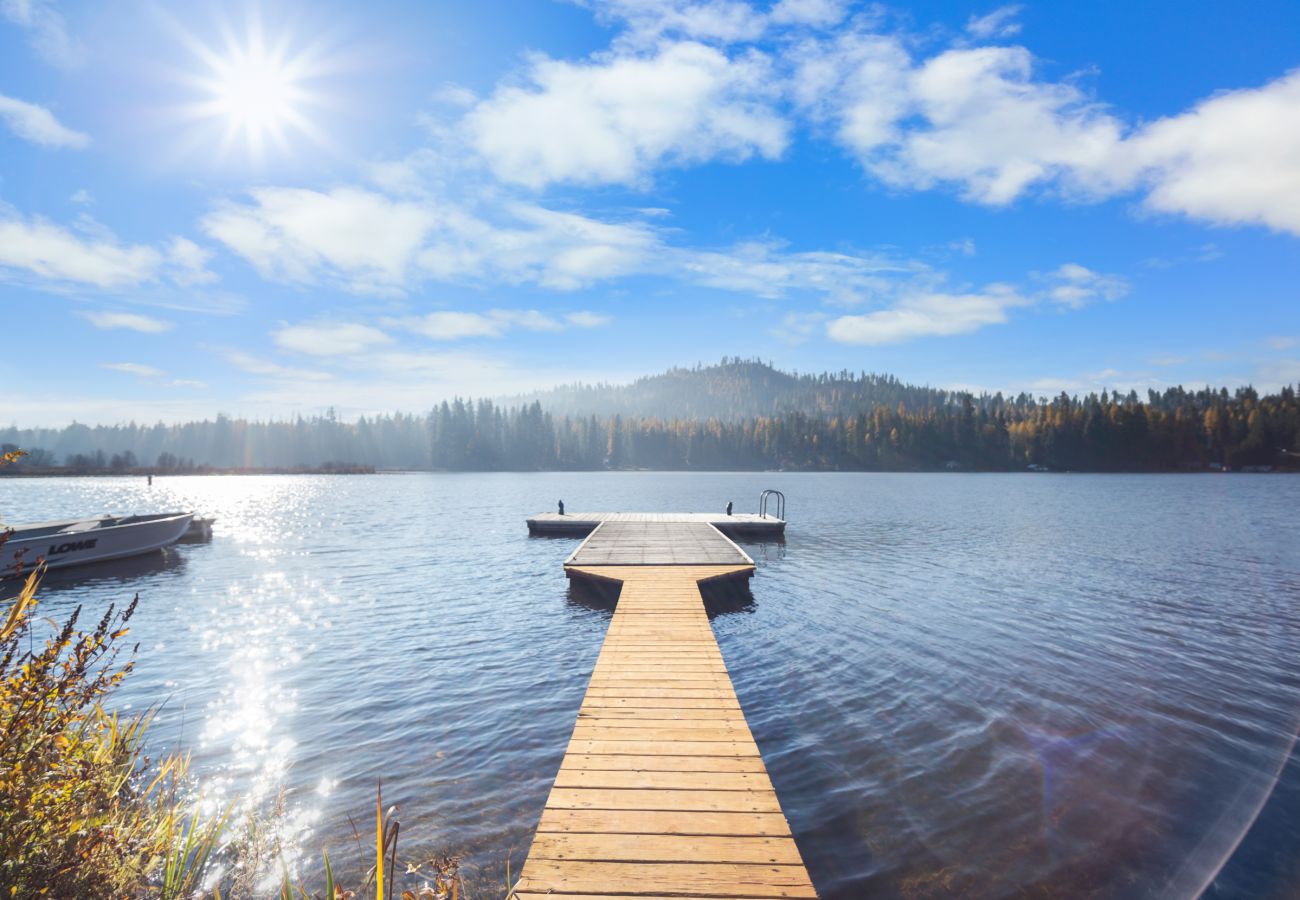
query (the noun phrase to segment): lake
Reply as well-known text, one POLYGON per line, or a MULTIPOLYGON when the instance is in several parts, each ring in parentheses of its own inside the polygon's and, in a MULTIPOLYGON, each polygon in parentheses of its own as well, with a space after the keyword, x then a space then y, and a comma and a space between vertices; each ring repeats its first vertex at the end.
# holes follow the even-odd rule
POLYGON ((1280 476, 681 473, 677 472, 156 478, 0 479, 0 516, 13 523, 98 513, 195 509, 218 518, 211 542, 46 578, 40 612, 59 619, 80 603, 95 613, 138 592, 139 663, 119 699, 136 710, 163 702, 152 739, 156 748, 191 748, 204 792, 214 800, 246 792, 269 801, 282 788, 286 835, 304 855, 361 860, 349 820, 372 816, 377 781, 400 810, 403 844, 461 852, 482 884, 501 886, 507 858, 516 873, 559 765, 611 612, 568 586, 560 565, 577 541, 528 538, 524 518, 564 500, 570 510, 703 511, 752 512, 764 487, 787 494, 787 541, 743 545, 758 564, 750 601, 716 611, 713 626, 750 724, 814 882, 824 898, 1001 896, 1188 897, 1293 896, 1300 881, 1300 767, 1292 753, 1300 717, 1300 478, 1280 476))

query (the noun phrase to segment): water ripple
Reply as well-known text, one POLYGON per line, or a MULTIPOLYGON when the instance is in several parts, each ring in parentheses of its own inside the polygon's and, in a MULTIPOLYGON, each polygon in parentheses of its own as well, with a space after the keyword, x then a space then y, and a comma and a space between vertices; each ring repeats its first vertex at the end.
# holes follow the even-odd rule
MULTIPOLYGON (((380 776, 409 833, 425 845, 469 851, 486 884, 500 884, 507 855, 517 871, 560 759, 610 617, 609 606, 570 591, 559 568, 573 541, 527 539, 521 519, 563 497, 571 507, 671 511, 738 505, 776 482, 791 499, 788 541, 747 546, 759 563, 751 605, 716 612, 712 622, 754 733, 822 897, 1195 896, 1252 823, 1288 759, 1300 717, 1300 562, 1289 529, 1300 502, 1300 480, 1281 478, 590 473, 549 475, 157 478, 151 490, 135 479, 0 480, 0 511, 13 522, 95 513, 194 508, 219 517, 213 542, 47 580, 42 607, 48 616, 142 595, 134 630, 144 654, 121 699, 135 709, 165 701, 153 740, 195 748, 195 769, 214 796, 285 789, 291 830, 305 854, 326 846, 342 866, 358 856, 348 819, 367 809, 380 776)), ((1266 813, 1272 858, 1300 858, 1300 821, 1266 813)))

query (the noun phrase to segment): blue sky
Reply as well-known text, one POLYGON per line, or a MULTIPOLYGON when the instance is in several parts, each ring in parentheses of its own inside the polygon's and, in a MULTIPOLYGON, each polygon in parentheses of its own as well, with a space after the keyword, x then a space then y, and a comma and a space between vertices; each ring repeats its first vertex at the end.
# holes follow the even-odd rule
POLYGON ((621 379, 725 356, 761 356, 788 370, 872 370, 939 386, 1038 393, 1250 382, 1265 390, 1300 381, 1300 17, 1294 2, 875 6, 826 0, 611 0, 604 2, 153 4, 0 0, 0 299, 10 333, 0 370, 7 384, 0 420, 21 424, 179 420, 225 413, 257 416, 423 409, 446 395, 500 395, 572 380, 621 379))

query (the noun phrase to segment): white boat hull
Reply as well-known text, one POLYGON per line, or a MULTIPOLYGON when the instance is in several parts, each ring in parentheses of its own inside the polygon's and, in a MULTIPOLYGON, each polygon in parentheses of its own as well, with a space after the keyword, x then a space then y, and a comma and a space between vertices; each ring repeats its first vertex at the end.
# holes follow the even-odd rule
POLYGON ((151 516, 105 517, 18 527, 0 549, 0 577, 12 576, 20 571, 29 572, 41 558, 49 569, 124 558, 155 551, 175 543, 189 528, 193 513, 177 513, 151 516))

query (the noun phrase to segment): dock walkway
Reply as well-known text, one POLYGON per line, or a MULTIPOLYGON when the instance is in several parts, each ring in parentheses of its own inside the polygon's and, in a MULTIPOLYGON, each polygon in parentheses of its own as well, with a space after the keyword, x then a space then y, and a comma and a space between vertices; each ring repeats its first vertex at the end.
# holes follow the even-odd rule
MULTIPOLYGON (((668 525, 651 557, 659 562, 579 564, 590 539, 565 563, 568 575, 622 582, 617 605, 564 757, 514 894, 519 900, 593 900, 685 898, 813 898, 815 893, 739 703, 705 611, 699 583, 717 578, 748 577, 754 569, 747 556, 706 524, 668 525), (727 547, 745 559, 712 562, 727 547), (725 545, 694 530, 708 527, 725 545)), ((613 559, 631 549, 629 531, 604 544, 613 559)))

